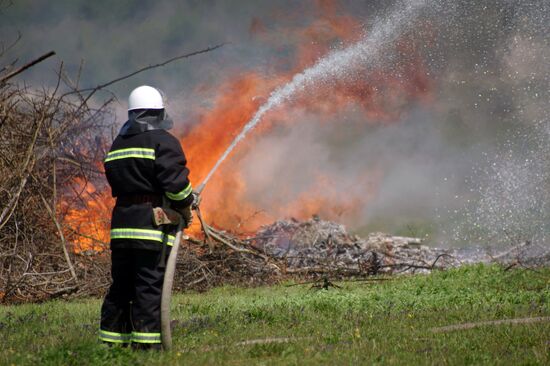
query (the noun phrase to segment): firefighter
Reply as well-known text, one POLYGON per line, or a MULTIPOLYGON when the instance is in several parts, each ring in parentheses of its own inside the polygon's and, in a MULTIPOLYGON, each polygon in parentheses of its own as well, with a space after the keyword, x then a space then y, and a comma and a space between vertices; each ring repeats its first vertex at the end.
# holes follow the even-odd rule
POLYGON ((151 86, 140 86, 130 93, 128 105, 128 120, 121 129, 104 161, 105 173, 116 201, 112 216, 110 238, 112 257, 112 284, 101 307, 100 340, 109 344, 131 345, 138 349, 161 349, 160 320, 160 304, 165 262, 175 238, 175 226, 162 225, 158 227, 154 225, 152 208, 157 207, 168 207, 180 212, 187 228, 192 220, 191 206, 194 200, 185 155, 178 140, 168 132, 173 125, 166 112, 162 94, 151 86))

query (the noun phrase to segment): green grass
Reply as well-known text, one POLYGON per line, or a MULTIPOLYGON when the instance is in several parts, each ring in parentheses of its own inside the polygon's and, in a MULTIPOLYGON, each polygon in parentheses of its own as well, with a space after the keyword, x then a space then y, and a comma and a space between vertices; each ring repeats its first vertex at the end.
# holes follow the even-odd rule
POLYGON ((550 323, 490 325, 444 333, 433 333, 430 328, 459 323, 522 317, 550 316, 550 268, 537 272, 526 270, 503 271, 500 267, 478 265, 427 275, 400 277, 390 281, 371 283, 352 282, 340 284, 345 288, 315 291, 306 286, 279 286, 248 289, 225 287, 201 294, 180 294, 174 297, 172 317, 178 321, 174 333, 174 351, 169 353, 137 352, 121 348, 108 348, 96 342, 100 302, 96 299, 69 302, 57 301, 38 305, 0 306, 0 332, 2 336, 1 364, 30 365, 147 365, 180 364, 191 365, 214 364, 242 365, 257 364, 309 365, 328 364, 550 364, 550 323), (289 337, 285 343, 237 344, 245 340, 289 337))

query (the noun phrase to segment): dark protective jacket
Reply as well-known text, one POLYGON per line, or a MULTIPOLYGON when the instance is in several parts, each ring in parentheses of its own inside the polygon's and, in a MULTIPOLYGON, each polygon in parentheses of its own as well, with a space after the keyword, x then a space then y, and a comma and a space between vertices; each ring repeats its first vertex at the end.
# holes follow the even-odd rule
POLYGON ((173 135, 163 129, 156 129, 141 131, 135 128, 129 128, 125 125, 115 140, 104 162, 106 177, 112 189, 112 195, 118 199, 113 211, 111 226, 111 249, 126 248, 157 250, 162 250, 162 244, 172 245, 175 239, 175 227, 154 227, 153 216, 152 208, 163 203, 149 197, 160 198, 164 196, 173 208, 181 208, 191 205, 193 200, 191 184, 188 177, 189 171, 186 166, 186 158, 179 142, 173 135), (138 197, 146 197, 141 203, 138 197))

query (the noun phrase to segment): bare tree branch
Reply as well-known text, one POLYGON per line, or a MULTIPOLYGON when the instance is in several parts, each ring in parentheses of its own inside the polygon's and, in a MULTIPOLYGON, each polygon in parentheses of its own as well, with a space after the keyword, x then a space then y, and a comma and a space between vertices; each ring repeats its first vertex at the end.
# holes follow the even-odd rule
POLYGON ((146 66, 128 74, 112 80, 103 84, 101 84, 91 88, 87 88, 78 90, 79 93, 90 91, 94 92, 105 88, 118 82, 129 78, 145 71, 156 68, 164 66, 175 61, 191 57, 197 55, 213 51, 225 45, 224 43, 213 46, 197 51, 174 57, 165 61, 161 63, 146 66))
POLYGON ((17 75, 30 68, 39 63, 56 54, 54 51, 51 51, 47 53, 30 62, 11 72, 5 75, 0 77, 0 85, 2 84, 9 79, 17 75))

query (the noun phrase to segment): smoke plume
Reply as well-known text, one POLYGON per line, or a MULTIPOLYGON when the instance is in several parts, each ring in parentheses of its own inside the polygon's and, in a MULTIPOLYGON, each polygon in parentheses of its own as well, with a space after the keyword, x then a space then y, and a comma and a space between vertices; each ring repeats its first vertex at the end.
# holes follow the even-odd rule
MULTIPOLYGON (((518 239, 548 245, 550 192, 549 43, 550 5, 547 1, 497 0, 458 3, 446 0, 425 1, 204 1, 115 2, 72 2, 18 1, 0 14, 3 39, 13 38, 19 29, 23 37, 11 52, 22 58, 34 56, 44 46, 55 49, 71 71, 77 71, 82 58, 85 63, 81 84, 94 85, 150 63, 219 42, 232 42, 218 52, 150 72, 118 84, 113 90, 120 99, 116 113, 121 124, 125 118, 125 97, 132 88, 145 83, 160 87, 169 97, 169 108, 191 163, 201 166, 208 152, 227 147, 205 144, 191 147, 192 139, 204 138, 192 132, 203 127, 208 135, 215 127, 226 128, 229 140, 274 90, 327 54, 352 45, 366 35, 372 34, 391 13, 418 3, 426 3, 408 28, 384 46, 377 66, 359 64, 354 75, 332 79, 291 99, 265 116, 264 125, 230 157, 205 192, 206 214, 218 224, 247 230, 281 217, 303 218, 314 213, 346 224, 359 233, 376 230, 430 238, 439 245, 506 243, 518 239), (228 128, 231 102, 241 116, 228 128)), ((27 82, 49 84, 51 66, 41 65, 25 75, 27 82)), ((205 176, 195 168, 196 180, 205 176)))

